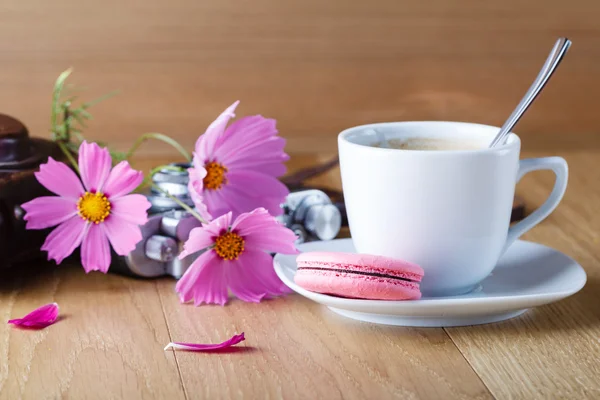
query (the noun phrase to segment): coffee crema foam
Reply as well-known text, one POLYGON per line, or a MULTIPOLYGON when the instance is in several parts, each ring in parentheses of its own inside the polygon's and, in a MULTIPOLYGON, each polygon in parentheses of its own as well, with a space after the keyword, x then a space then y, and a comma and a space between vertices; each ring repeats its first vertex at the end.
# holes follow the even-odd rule
POLYGON ((462 140, 453 140, 438 138, 406 138, 404 139, 391 139, 387 141, 388 146, 383 146, 383 142, 379 142, 371 145, 373 147, 386 147, 395 149, 410 150, 456 150, 475 150, 487 147, 483 143, 473 140, 474 141, 462 140))

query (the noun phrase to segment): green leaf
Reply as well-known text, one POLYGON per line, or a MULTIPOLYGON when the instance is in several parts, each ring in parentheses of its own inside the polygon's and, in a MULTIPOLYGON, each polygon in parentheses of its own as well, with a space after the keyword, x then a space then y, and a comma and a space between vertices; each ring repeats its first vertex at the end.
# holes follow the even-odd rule
MULTIPOLYGON (((60 142, 63 149, 67 149, 77 153, 80 144, 84 139, 82 129, 87 128, 87 120, 91 120, 93 117, 86 109, 117 94, 117 90, 88 102, 83 103, 76 107, 74 103, 79 99, 78 95, 74 95, 73 92, 80 92, 87 89, 65 82, 72 72, 71 67, 61 73, 56 80, 53 90, 51 108, 51 125, 50 129, 52 140, 60 142)), ((115 157, 120 160, 125 159, 125 153, 114 152, 115 157)))
POLYGON ((61 73, 57 79, 53 90, 52 101, 52 110, 55 111, 51 113, 51 129, 56 129, 57 121, 57 115, 56 110, 60 109, 59 103, 62 91, 64 87, 66 80, 71 73, 73 68, 69 68, 61 73))
POLYGON ((115 90, 96 99, 88 102, 83 103, 81 107, 82 109, 86 109, 107 99, 114 96, 120 92, 116 90, 115 90))
POLYGON ((56 126, 53 132, 55 133, 57 141, 58 140, 62 140, 66 139, 66 130, 64 125, 58 125, 60 126, 56 126))
POLYGON ((76 110, 73 110, 70 112, 70 116, 76 120, 83 128, 87 127, 85 122, 85 118, 81 115, 81 113, 76 110))
POLYGON ((80 114, 85 118, 89 120, 93 119, 92 115, 89 112, 82 108, 82 109, 79 110, 80 114))

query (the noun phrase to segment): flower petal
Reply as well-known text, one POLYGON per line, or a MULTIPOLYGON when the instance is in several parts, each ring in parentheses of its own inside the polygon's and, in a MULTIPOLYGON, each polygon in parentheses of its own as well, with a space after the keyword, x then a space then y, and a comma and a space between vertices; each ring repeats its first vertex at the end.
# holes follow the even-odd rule
POLYGON ((132 169, 127 161, 121 161, 111 171, 103 187, 103 192, 111 199, 125 195, 131 192, 139 186, 143 180, 143 173, 140 171, 132 169))
POLYGON ((36 178, 45 188, 58 195, 64 197, 78 199, 85 191, 79 178, 72 169, 71 169, 64 163, 55 161, 52 157, 49 157, 47 163, 40 165, 40 170, 34 174, 36 178))
POLYGON ((283 175, 287 169, 283 163, 290 158, 284 151, 286 140, 277 136, 278 132, 275 126, 275 120, 267 119, 260 116, 242 118, 234 122, 228 127, 223 139, 216 148, 212 157, 222 163, 231 171, 237 169, 250 169, 275 177, 283 175))
POLYGON ((249 161, 243 160, 236 161, 235 164, 230 164, 230 169, 250 169, 255 172, 275 177, 279 177, 284 175, 287 171, 287 168, 283 162, 287 160, 288 156, 286 154, 286 159, 281 161, 277 161, 269 162, 265 160, 256 161, 252 160, 249 161))
POLYGON ((45 196, 39 197, 21 205, 21 207, 26 211, 26 215, 22 218, 27 222, 26 229, 43 229, 60 224, 77 214, 77 208, 76 201, 72 198, 53 196, 45 196))
POLYGON ((54 259, 57 264, 59 264, 75 250, 81 243, 87 231, 88 224, 84 220, 77 216, 74 216, 62 223, 49 234, 41 248, 43 250, 48 252, 48 260, 54 259))
POLYGON ((212 246, 214 243, 214 235, 203 227, 198 227, 191 230, 189 236, 188 240, 184 243, 184 247, 183 251, 179 254, 179 259, 183 259, 189 255, 212 246))
POLYGON ((260 140, 254 140, 252 144, 247 144, 228 161, 228 164, 232 164, 232 162, 240 159, 246 159, 251 157, 259 159, 263 159, 284 161, 290 158, 284 151, 286 141, 284 138, 277 136, 273 136, 260 140))
POLYGON ((261 198, 266 197, 280 198, 283 205, 286 197, 289 193, 289 189, 279 180, 271 176, 248 170, 234 170, 227 173, 228 185, 230 185, 248 196, 261 198))
POLYGON ((199 255, 190 266, 176 284, 175 291, 179 294, 180 302, 184 303, 187 302, 193 298, 193 294, 192 290, 196 283, 199 274, 206 266, 209 262, 215 258, 215 253, 212 251, 208 251, 199 255))
POLYGON ((281 197, 254 197, 247 195, 231 185, 228 185, 217 191, 205 191, 205 197, 208 208, 213 215, 219 215, 231 211, 234 219, 243 213, 251 211, 257 208, 265 208, 273 215, 277 216, 283 213, 281 197))
POLYGON ((215 219, 208 224, 203 226, 203 230, 204 229, 212 234, 212 235, 217 236, 224 232, 224 231, 228 230, 231 224, 232 217, 232 213, 228 212, 215 219))
POLYGON ((293 231, 287 228, 276 220, 273 216, 269 215, 265 209, 260 208, 248 213, 240 215, 233 224, 231 229, 236 231, 239 235, 243 237, 247 246, 253 248, 271 252, 275 252, 287 254, 297 254, 298 252, 295 246, 295 241, 297 238, 293 231))
POLYGON ((278 221, 271 217, 265 208, 260 207, 248 212, 241 214, 233 223, 231 227, 232 231, 237 231, 241 236, 245 236, 257 229, 259 230, 268 227, 273 226, 274 222, 279 224, 278 221))
POLYGON ((217 190, 207 190, 203 192, 202 199, 203 202, 206 206, 207 212, 212 216, 217 216, 225 214, 231 211, 237 215, 239 214, 236 210, 236 208, 231 206, 226 196, 223 196, 224 188, 217 190))
POLYGON ((205 160, 202 160, 200 156, 196 153, 194 151, 192 161, 192 167, 196 169, 198 174, 198 179, 203 180, 207 173, 207 172, 204 167, 205 163, 205 160))
MULTIPOLYGON (((247 254, 242 254, 239 258, 237 263, 231 266, 230 270, 228 271, 229 277, 228 281, 231 292, 242 301, 258 303, 265 297, 272 293, 269 289, 255 273, 255 269, 260 267, 259 266, 251 263, 247 254)), ((279 288, 278 284, 275 289, 279 288)))
POLYGON ((286 170, 284 163, 289 160, 290 156, 283 151, 286 142, 285 139, 278 137, 272 137, 266 141, 258 143, 256 147, 244 148, 237 152, 224 162, 229 170, 250 169, 254 171, 276 177, 284 174, 286 170))
POLYGON ((170 348, 193 351, 212 351, 216 350, 225 349, 235 345, 245 340, 244 331, 240 335, 235 335, 227 341, 217 344, 202 344, 186 343, 172 342, 167 345, 163 350, 167 350, 170 348))
POLYGON ((126 255, 135 249, 138 242, 142 240, 142 235, 138 225, 126 221, 114 215, 110 215, 101 225, 105 234, 106 234, 113 248, 118 255, 126 255))
POLYGON ((81 260, 84 270, 88 273, 91 271, 100 271, 104 273, 108 271, 111 261, 110 249, 108 239, 101 226, 97 224, 90 224, 87 234, 83 240, 81 250, 81 260))
POLYGON ((264 207, 273 215, 281 215, 283 212, 282 206, 289 191, 286 186, 274 177, 248 170, 244 171, 230 171, 227 175, 229 182, 218 190, 204 190, 203 195, 208 211, 213 215, 219 215, 229 211, 233 211, 233 217, 237 218, 241 213, 248 212, 258 207, 264 207))
POLYGON ((228 167, 233 166, 238 162, 242 160, 271 161, 276 161, 283 162, 290 158, 284 151, 286 140, 283 138, 278 136, 274 136, 259 141, 255 141, 251 144, 246 143, 246 140, 243 147, 235 151, 230 153, 223 158, 223 161, 228 167))
MULTIPOLYGON (((263 251, 252 248, 247 248, 239 258, 242 262, 242 267, 251 272, 255 276, 255 280, 259 282, 254 290, 261 290, 268 293, 269 297, 290 293, 290 289, 282 282, 275 272, 273 264, 273 259, 271 255, 263 251)), ((230 275, 230 281, 233 279, 230 275)), ((233 271, 229 274, 232 275, 233 271)))
POLYGON ((278 134, 276 127, 276 121, 273 119, 268 119, 256 114, 255 116, 247 116, 234 121, 227 129, 225 134, 223 135, 225 139, 214 152, 214 156, 222 161, 228 161, 233 159, 236 154, 248 147, 253 147, 278 134))
POLYGON ((78 161, 81 178, 87 191, 95 192, 98 191, 102 191, 105 182, 109 175, 111 167, 111 157, 108 149, 99 147, 96 143, 88 143, 84 141, 80 144, 79 153, 79 161, 78 161))
POLYGON ((197 211, 198 211, 202 218, 208 221, 212 221, 212 216, 209 212, 203 196, 203 180, 207 173, 206 169, 203 167, 198 168, 189 168, 188 171, 189 180, 188 183, 188 191, 197 211))
POLYGON ((219 258, 212 249, 201 254, 191 265, 176 285, 176 291, 179 295, 181 303, 185 303, 193 299, 195 307, 203 303, 224 305, 228 299, 226 275, 227 267, 226 263, 232 263, 236 261, 225 261, 219 258))
POLYGON ((199 137, 196 143, 195 152, 199 156, 201 161, 206 161, 208 157, 214 157, 214 151, 218 143, 222 140, 225 129, 230 119, 234 117, 234 113, 239 101, 236 101, 230 106, 211 123, 204 134, 199 137))
POLYGON ((297 237, 292 230, 282 226, 279 228, 271 228, 265 229, 260 232, 256 232, 243 238, 248 246, 270 252, 273 252, 285 254, 297 254, 299 253, 294 244, 297 237))
POLYGON ((38 308, 21 318, 13 319, 9 320, 7 323, 26 328, 41 329, 53 324, 56 322, 59 312, 59 307, 57 303, 51 303, 38 308))
POLYGON ((120 197, 110 199, 111 207, 111 216, 117 217, 125 221, 138 225, 142 225, 146 223, 148 219, 147 211, 151 206, 151 204, 146 197, 140 194, 131 194, 120 197))

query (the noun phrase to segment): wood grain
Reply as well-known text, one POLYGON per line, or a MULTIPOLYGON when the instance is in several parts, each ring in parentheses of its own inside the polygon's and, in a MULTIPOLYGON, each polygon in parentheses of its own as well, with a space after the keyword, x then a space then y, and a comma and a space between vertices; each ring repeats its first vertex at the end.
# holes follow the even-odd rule
POLYGON ((38 267, 28 266, 10 276, 3 274, 0 285, 0 399, 20 399, 95 398, 112 399, 159 398, 184 399, 183 388, 173 354, 161 350, 170 340, 154 281, 139 281, 115 275, 85 274, 81 267, 65 265, 59 267, 43 264, 38 267), (12 328, 6 324, 7 319, 21 317, 33 309, 51 302, 57 302, 60 307, 60 321, 49 328, 39 331, 31 331, 12 328))
MULTIPOLYGON (((564 151, 572 172, 566 197, 555 213, 528 234, 526 238, 559 249, 582 263, 590 280, 581 292, 561 302, 531 310, 519 318, 491 325, 446 329, 395 328, 360 323, 342 318, 296 294, 255 305, 233 300, 226 307, 180 305, 174 292, 173 279, 137 280, 116 275, 86 274, 76 265, 56 267, 42 263, 0 277, 0 315, 3 320, 20 316, 42 304, 57 300, 65 319, 43 331, 22 331, 0 323, 0 399, 89 398, 350 398, 405 398, 410 399, 449 398, 541 398, 598 398, 600 391, 599 374, 600 296, 600 204, 598 152, 592 144, 590 150, 564 151), (168 341, 219 342, 244 330, 247 340, 232 353, 208 354, 162 351, 168 341)), ((517 189, 531 208, 541 204, 553 183, 551 174, 537 173, 527 175, 517 189)), ((290 170, 326 160, 332 155, 293 155, 290 170)), ((339 188, 339 171, 332 170, 312 183, 339 188)), ((167 160, 148 159, 136 164, 142 169, 167 160)), ((525 152, 524 156, 544 156, 547 152, 525 152)))
MULTIPOLYGON (((113 275, 84 274, 76 267, 66 266, 3 278, 0 294, 0 310, 5 319, 23 314, 43 302, 58 301, 66 318, 45 331, 31 332, 0 326, 1 358, 10 362, 0 364, 0 398, 96 397, 99 389, 106 397, 233 398, 247 397, 296 398, 490 398, 593 398, 598 396, 599 347, 600 313, 595 305, 600 301, 600 258, 597 250, 599 219, 597 181, 597 153, 590 150, 566 153, 572 171, 570 187, 562 204, 552 216, 529 234, 528 238, 567 252, 585 266, 590 280, 582 292, 565 301, 533 310, 519 318, 499 324, 441 330, 384 327, 348 321, 296 295, 256 305, 233 301, 226 308, 181 306, 173 292, 173 280, 141 281, 113 275), (238 351, 226 354, 204 354, 161 352, 167 341, 217 342, 245 330, 248 339, 238 351)), ((552 183, 550 175, 536 174, 526 177, 520 188, 529 205, 541 203, 552 183)), ((293 156, 291 169, 327 159, 323 156, 293 156)), ((339 188, 339 176, 334 169, 314 182, 339 188)), ((146 169, 148 161, 138 164, 146 169)))
POLYGON ((248 304, 235 300, 225 307, 196 307, 180 304, 173 292, 173 283, 165 282, 159 287, 170 332, 175 340, 205 343, 218 342, 244 330, 247 339, 242 349, 231 354, 196 354, 180 352, 175 353, 187 394, 206 399, 221 398, 375 399, 394 398, 411 399, 426 398, 491 398, 487 390, 442 329, 408 329, 377 326, 349 321, 298 295, 294 295, 258 304, 248 304))
MULTIPOLYGON (((94 108, 95 118, 87 131, 90 138, 105 140, 124 150, 143 132, 154 131, 168 133, 189 147, 210 122, 235 99, 242 99, 239 115, 261 114, 278 119, 280 130, 295 152, 335 151, 335 135, 345 128, 362 123, 414 119, 459 120, 498 125, 504 122, 536 75, 557 36, 566 35, 575 43, 549 86, 516 128, 527 144, 547 148, 585 148, 600 124, 600 115, 595 108, 600 94, 600 28, 597 23, 600 3, 593 0, 547 0, 484 2, 476 0, 419 2, 403 0, 311 0, 287 2, 272 0, 235 1, 153 0, 140 1, 4 0, 0 8, 0 37, 0 60, 1 110, 25 121, 36 136, 45 136, 48 130, 50 90, 57 75, 69 66, 74 66, 73 82, 89 87, 88 98, 113 89, 121 90, 120 96, 94 108)), ((164 154, 170 150, 154 143, 142 148, 146 154, 164 154)))
MULTIPOLYGON (((600 307, 600 251, 599 246, 600 218, 598 152, 579 152, 565 154, 571 169, 569 187, 560 206, 548 219, 529 233, 524 238, 559 249, 581 263, 588 275, 588 282, 581 292, 563 301, 531 310, 520 318, 497 324, 474 327, 445 329, 496 398, 556 399, 561 398, 595 399, 600 397, 600 386, 598 379, 600 372, 600 307)), ((532 204, 540 204, 545 199, 552 184, 552 175, 530 176, 522 185, 526 187, 525 198, 532 204)))

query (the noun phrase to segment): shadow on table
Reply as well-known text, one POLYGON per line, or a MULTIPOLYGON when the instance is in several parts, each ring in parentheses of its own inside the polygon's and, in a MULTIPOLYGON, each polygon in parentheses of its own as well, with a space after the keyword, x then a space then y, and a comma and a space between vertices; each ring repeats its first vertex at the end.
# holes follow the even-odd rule
MULTIPOLYGON (((251 346, 242 346, 238 347, 233 347, 220 349, 210 350, 204 350, 200 353, 209 354, 226 354, 249 353, 254 353, 258 351, 258 348, 251 346)), ((183 353, 198 353, 197 351, 189 350, 191 351, 183 350, 177 350, 178 352, 183 353)))
POLYGON ((0 293, 6 293, 21 288, 25 282, 28 282, 32 280, 38 280, 40 281, 49 279, 52 275, 52 267, 49 263, 41 262, 33 264, 20 264, 4 269, 0 269, 0 293))
POLYGON ((119 292, 128 292, 135 289, 139 284, 147 282, 152 284, 152 279, 145 280, 126 277, 122 275, 110 273, 105 274, 95 271, 86 274, 81 265, 77 262, 66 261, 57 266, 54 262, 38 261, 36 262, 19 264, 9 268, 0 270, 0 294, 8 293, 17 290, 21 292, 35 291, 40 292, 57 285, 57 280, 62 281, 76 280, 75 284, 69 284, 69 292, 85 292, 108 291, 112 293, 119 292))

